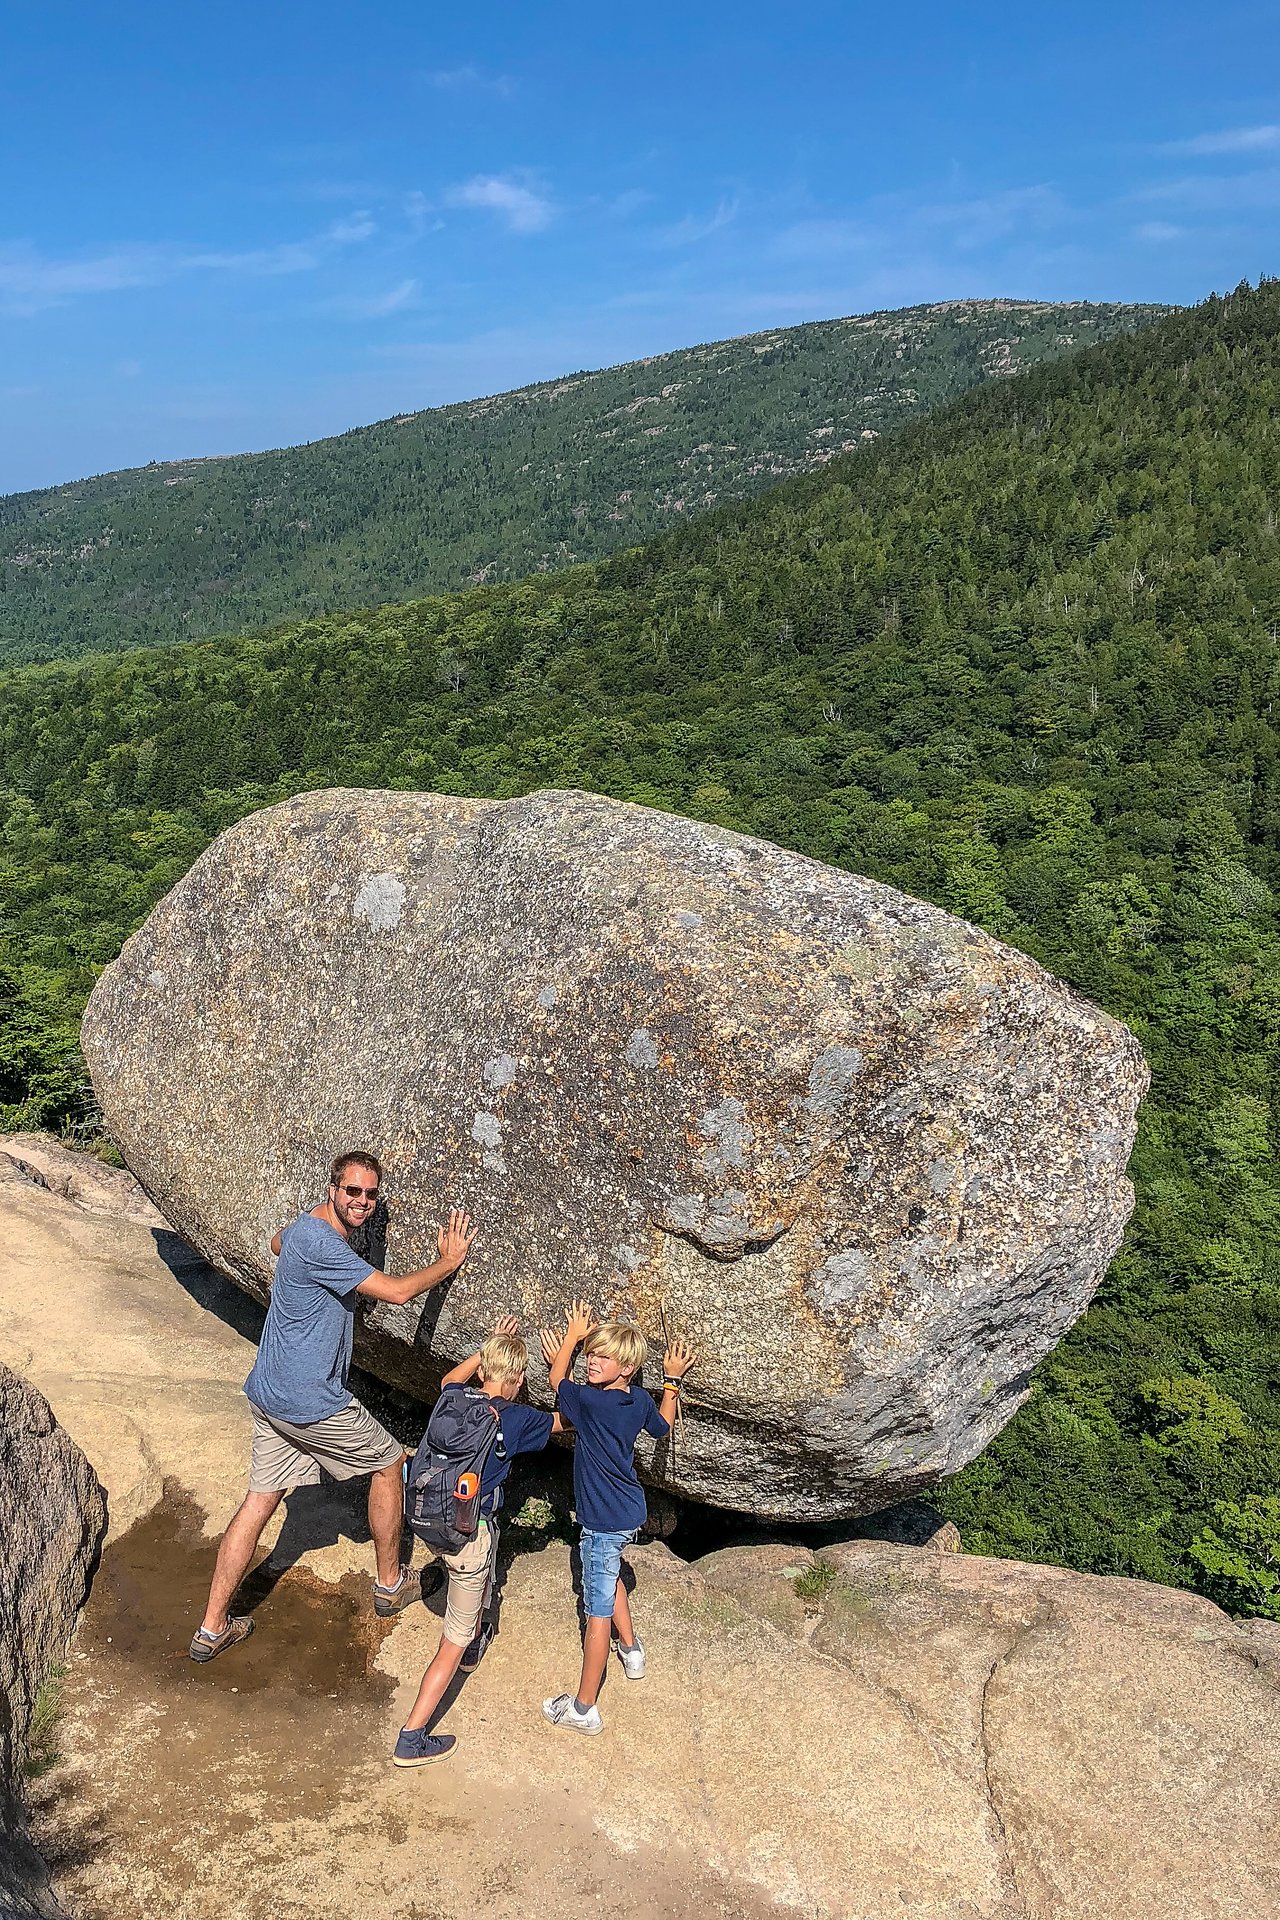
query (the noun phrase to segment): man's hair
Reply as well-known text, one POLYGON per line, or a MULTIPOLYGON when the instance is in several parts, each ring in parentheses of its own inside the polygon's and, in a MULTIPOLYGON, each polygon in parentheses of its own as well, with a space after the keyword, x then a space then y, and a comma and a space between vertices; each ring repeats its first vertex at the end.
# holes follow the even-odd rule
POLYGON ((613 1321, 600 1324, 588 1335, 584 1345, 584 1354, 600 1353, 614 1360, 624 1373, 631 1375, 639 1371, 643 1365, 648 1351, 646 1339, 632 1323, 613 1321))
POLYGON ((361 1167, 373 1173, 381 1185, 382 1175, 382 1166, 376 1156, 365 1150, 359 1149, 349 1151, 339 1155, 332 1164, 330 1172, 330 1183, 335 1186, 340 1185, 342 1177, 349 1167, 356 1166, 361 1167))
POLYGON ((527 1370, 528 1350, 525 1341, 517 1335, 493 1334, 485 1342, 479 1352, 479 1378, 487 1384, 500 1386, 522 1377, 527 1370))

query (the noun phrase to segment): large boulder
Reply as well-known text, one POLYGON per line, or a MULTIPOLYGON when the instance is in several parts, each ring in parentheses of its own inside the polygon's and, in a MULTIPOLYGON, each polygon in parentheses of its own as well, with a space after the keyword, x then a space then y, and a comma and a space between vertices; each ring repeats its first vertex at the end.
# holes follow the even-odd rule
POLYGON ((27 1838, 22 1786, 29 1731, 39 1692, 61 1659, 85 1596, 106 1526, 104 1493, 82 1452, 57 1423, 46 1400, 20 1376, 0 1362, 0 1920, 18 1916, 58 1916, 62 1911, 50 1891, 47 1870, 27 1838))
MULTIPOLYGON (((270 1234, 322 1191, 325 1163, 341 1147, 371 1145, 386 1159, 394 1214, 391 1264, 400 1271, 432 1258, 435 1223, 451 1202, 470 1206, 483 1236, 457 1280, 409 1309, 376 1308, 361 1325, 358 1353, 375 1372, 422 1394, 510 1308, 533 1324, 556 1319, 576 1292, 637 1321, 655 1344, 679 1331, 703 1351, 680 1432, 643 1459, 650 1480, 696 1498, 776 1517, 854 1516, 917 1493, 974 1457, 1020 1404, 1031 1369, 1084 1309, 1118 1246, 1133 1199, 1124 1172, 1147 1072, 1133 1036, 1028 959, 945 912, 880 885, 727 831, 595 796, 551 792, 499 803, 430 795, 340 790, 304 795, 250 817, 219 837, 99 980, 84 1019, 83 1044, 109 1130, 148 1194, 186 1239, 261 1299, 270 1287, 270 1234)), ((546 1371, 534 1366, 531 1395, 546 1401, 546 1371)))

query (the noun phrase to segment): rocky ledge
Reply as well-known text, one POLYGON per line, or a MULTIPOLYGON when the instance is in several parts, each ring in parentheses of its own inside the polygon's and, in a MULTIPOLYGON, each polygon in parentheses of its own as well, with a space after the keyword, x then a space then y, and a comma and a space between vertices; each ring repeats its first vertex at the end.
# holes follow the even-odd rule
POLYGON ((27 1840, 22 1785, 28 1731, 39 1690, 63 1657, 105 1533, 106 1509, 103 1491, 83 1454, 57 1423, 46 1400, 22 1378, 0 1362, 0 1920, 15 1916, 48 1916, 62 1913, 50 1892, 46 1868, 27 1840))

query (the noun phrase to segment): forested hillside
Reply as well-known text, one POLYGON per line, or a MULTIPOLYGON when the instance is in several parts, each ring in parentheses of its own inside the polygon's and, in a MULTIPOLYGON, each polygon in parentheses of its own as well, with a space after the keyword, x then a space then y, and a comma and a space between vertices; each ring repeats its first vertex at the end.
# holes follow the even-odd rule
POLYGON ((1148 322, 1162 310, 1150 307, 986 301, 949 303, 785 329, 695 348, 468 403, 407 415, 311 445, 258 455, 166 463, 0 500, 0 663, 176 641, 525 575, 629 547, 721 501, 762 492, 783 477, 812 469, 975 385, 1148 322))
POLYGON ((290 790, 339 782, 505 796, 540 785, 588 787, 743 828, 932 898, 1031 952, 1136 1028, 1154 1070, 1133 1167, 1140 1203, 1126 1243, 1089 1315, 1042 1368, 1027 1408, 945 1496, 972 1548, 1196 1585, 1240 1611, 1280 1613, 1280 1207, 1274 1160, 1280 1008, 1280 765, 1275 728, 1280 687, 1280 286, 1271 281, 971 395, 877 447, 593 567, 243 638, 8 674, 1 680, 5 1035, 0 1091, 8 1124, 73 1123, 85 1110, 75 1020, 98 967, 220 826, 290 790))

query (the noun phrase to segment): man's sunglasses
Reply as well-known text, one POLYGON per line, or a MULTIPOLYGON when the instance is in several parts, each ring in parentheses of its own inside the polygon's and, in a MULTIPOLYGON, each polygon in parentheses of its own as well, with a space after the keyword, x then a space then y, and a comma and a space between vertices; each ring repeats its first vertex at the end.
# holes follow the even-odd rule
POLYGON ((349 1198, 363 1198, 376 1199, 379 1192, 379 1186, 366 1187, 348 1184, 341 1187, 340 1191, 349 1198))

